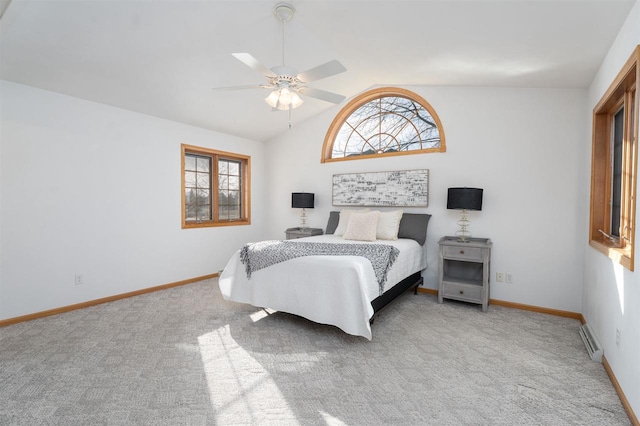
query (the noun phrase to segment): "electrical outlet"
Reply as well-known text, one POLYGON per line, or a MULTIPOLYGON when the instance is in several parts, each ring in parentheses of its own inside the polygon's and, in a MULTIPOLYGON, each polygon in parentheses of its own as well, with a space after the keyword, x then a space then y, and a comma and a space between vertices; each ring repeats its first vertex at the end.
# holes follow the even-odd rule
POLYGON ((616 329, 616 345, 619 349, 620 346, 621 332, 619 329, 616 329))
POLYGON ((497 272, 496 275, 496 282, 504 282, 504 274, 501 272, 497 272))
POLYGON ((510 273, 505 273, 504 275, 506 284, 507 283, 513 283, 513 275, 510 273))
POLYGON ((82 285, 83 283, 83 276, 79 274, 76 274, 75 277, 75 285, 82 285))

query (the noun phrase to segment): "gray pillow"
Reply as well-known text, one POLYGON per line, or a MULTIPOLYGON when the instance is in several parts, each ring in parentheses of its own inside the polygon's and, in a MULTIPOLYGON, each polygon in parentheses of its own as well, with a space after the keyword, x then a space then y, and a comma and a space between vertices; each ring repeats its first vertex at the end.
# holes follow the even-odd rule
POLYGON ((425 245, 428 223, 431 216, 430 214, 421 214, 403 213, 403 215, 400 222, 398 234, 398 238, 404 238, 413 239, 421 245, 425 245))
POLYGON ((339 222, 340 215, 340 211, 331 211, 330 214, 327 225, 326 229, 325 234, 334 234, 339 222))
MULTIPOLYGON (((403 214, 399 227, 398 238, 404 238, 413 239, 421 245, 425 244, 428 224, 431 216, 430 214, 423 214, 403 213, 403 214)), ((340 211, 331 211, 326 228, 325 234, 334 234, 339 222, 340 215, 340 211)))

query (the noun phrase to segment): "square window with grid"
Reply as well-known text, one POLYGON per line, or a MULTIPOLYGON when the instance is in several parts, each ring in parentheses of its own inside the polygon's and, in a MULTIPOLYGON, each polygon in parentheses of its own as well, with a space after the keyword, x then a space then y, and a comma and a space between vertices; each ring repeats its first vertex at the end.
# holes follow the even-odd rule
POLYGON ((250 157, 241 155, 185 145, 182 145, 183 183, 182 206, 183 228, 193 227, 216 226, 250 223, 249 208, 249 177, 250 157))

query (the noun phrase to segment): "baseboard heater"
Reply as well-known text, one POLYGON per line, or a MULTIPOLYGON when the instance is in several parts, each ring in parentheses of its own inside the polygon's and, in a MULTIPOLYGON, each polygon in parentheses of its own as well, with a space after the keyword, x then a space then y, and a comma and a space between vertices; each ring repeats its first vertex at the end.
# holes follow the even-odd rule
POLYGON ((593 330, 589 324, 583 324, 579 331, 581 337, 584 343, 590 358, 594 361, 602 363, 603 350, 599 340, 593 330))

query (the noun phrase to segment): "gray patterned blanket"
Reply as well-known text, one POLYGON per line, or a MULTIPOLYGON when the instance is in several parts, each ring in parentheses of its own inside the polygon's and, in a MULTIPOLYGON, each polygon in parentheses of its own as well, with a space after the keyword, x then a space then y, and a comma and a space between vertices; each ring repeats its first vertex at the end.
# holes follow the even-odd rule
POLYGON ((396 260, 400 252, 397 248, 389 245, 379 244, 353 244, 283 241, 273 240, 247 244, 240 250, 240 258, 245 267, 247 277, 251 278, 253 272, 284 261, 305 256, 327 255, 334 256, 359 256, 367 258, 371 263, 378 281, 380 294, 383 293, 388 271, 396 260))

